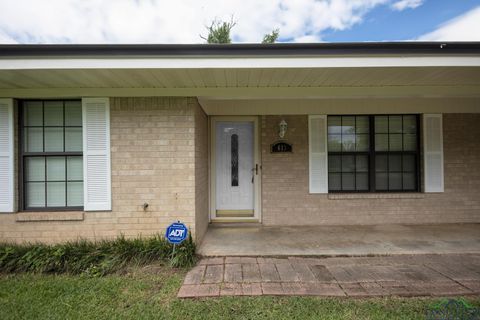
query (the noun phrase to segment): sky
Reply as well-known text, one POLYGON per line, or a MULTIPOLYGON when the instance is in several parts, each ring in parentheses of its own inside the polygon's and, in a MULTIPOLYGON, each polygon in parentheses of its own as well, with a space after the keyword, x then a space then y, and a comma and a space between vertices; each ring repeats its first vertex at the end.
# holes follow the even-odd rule
POLYGON ((236 21, 232 33, 233 42, 244 43, 259 43, 266 33, 278 28, 280 32, 278 42, 349 42, 372 41, 480 41, 480 0, 167 0, 0 0, 0 43, 44 44, 97 43, 205 43, 201 36, 207 36, 206 27, 213 21, 236 21))

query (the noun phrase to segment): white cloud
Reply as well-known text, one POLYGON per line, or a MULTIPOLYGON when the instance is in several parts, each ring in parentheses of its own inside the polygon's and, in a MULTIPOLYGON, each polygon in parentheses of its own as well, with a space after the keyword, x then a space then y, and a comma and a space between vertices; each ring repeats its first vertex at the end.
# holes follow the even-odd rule
POLYGON ((318 36, 314 35, 306 35, 302 36, 295 38, 295 42, 298 43, 310 43, 321 42, 321 40, 318 36))
POLYGON ((419 37, 419 40, 428 41, 480 41, 480 6, 472 10, 445 23, 435 30, 419 37))
POLYGON ((323 32, 328 29, 344 30, 362 22, 365 15, 376 6, 390 4, 392 0, 272 0, 265 1, 249 0, 101 0, 0 0, 0 42, 17 41, 21 43, 200 43, 204 41, 198 36, 206 33, 205 27, 215 18, 229 20, 233 14, 237 24, 231 33, 236 42, 260 42, 264 34, 275 28, 280 28, 280 38, 289 41, 321 41, 323 32))
POLYGON ((14 44, 18 43, 17 41, 5 33, 1 30, 0 31, 0 43, 3 44, 14 44))
POLYGON ((398 11, 402 11, 406 9, 414 9, 422 5, 424 1, 425 0, 401 0, 394 2, 391 6, 394 10, 398 11))

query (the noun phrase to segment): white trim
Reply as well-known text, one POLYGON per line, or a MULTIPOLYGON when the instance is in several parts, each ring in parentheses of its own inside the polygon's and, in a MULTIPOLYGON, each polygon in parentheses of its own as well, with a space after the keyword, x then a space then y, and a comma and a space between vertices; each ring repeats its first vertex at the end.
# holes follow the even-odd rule
POLYGON ((331 56, 311 57, 300 57, 296 56, 286 57, 268 57, 256 58, 241 56, 224 58, 220 57, 203 57, 175 58, 171 57, 153 58, 149 57, 141 58, 58 58, 54 57, 42 58, 8 58, 0 59, 0 70, 53 69, 154 69, 162 68, 169 69, 229 68, 351 68, 361 67, 365 68, 376 67, 436 67, 445 66, 459 67, 480 66, 480 57, 472 55, 473 56, 408 56, 397 56, 393 57, 381 56, 335 57, 331 56))
MULTIPOLYGON (((215 176, 216 172, 215 167, 215 145, 216 147, 215 138, 215 123, 218 121, 250 121, 254 123, 254 161, 259 167, 259 173, 255 176, 254 183, 254 217, 258 222, 262 222, 261 205, 261 184, 262 170, 261 155, 260 134, 259 121, 257 116, 215 116, 210 118, 209 125, 210 123, 209 133, 210 137, 209 142, 210 140, 209 182, 209 190, 210 194, 209 201, 209 219, 211 221, 216 219, 216 201, 215 197, 216 193, 215 176)), ((235 219, 239 222, 252 220, 251 216, 244 218, 240 217, 235 219)))
POLYGON ((110 211, 112 206, 111 202, 112 200, 111 193, 111 159, 110 152, 111 154, 110 139, 110 107, 109 98, 82 98, 82 111, 83 133, 83 161, 84 183, 84 211, 110 211), (105 105, 105 113, 106 125, 105 129, 106 141, 106 145, 104 150, 88 150, 87 139, 88 132, 87 131, 87 116, 86 118, 87 106, 90 103, 99 103, 105 105), (88 196, 89 173, 88 172, 88 156, 93 156, 91 155, 106 156, 106 178, 106 184, 107 200, 104 202, 95 202, 89 201, 88 196))
POLYGON ((327 115, 309 115, 308 120, 308 131, 309 153, 309 193, 313 194, 317 193, 321 193, 325 194, 328 193, 328 152, 327 147, 328 143, 327 138, 327 115), (314 136, 318 137, 323 140, 323 146, 319 145, 324 149, 315 152, 313 141, 314 136), (320 128, 314 128, 311 121, 317 119, 321 119, 323 122, 323 133, 315 130, 320 128))
POLYGON ((426 193, 444 192, 444 165, 443 142, 443 119, 442 114, 423 114, 423 141, 424 149, 423 147, 424 163, 424 188, 426 193), (432 150, 433 146, 428 138, 428 134, 429 130, 434 130, 438 129, 435 133, 438 137, 439 141, 437 150, 432 150), (436 128, 429 126, 428 119, 438 119, 438 127, 436 128), (440 179, 437 183, 430 175, 432 173, 440 178, 440 179), (437 165, 437 172, 430 172, 430 166, 434 166, 437 165), (431 157, 438 158, 436 163, 431 157))
POLYGON ((8 190, 6 194, 1 194, 0 197, 5 199, 7 204, 3 205, 0 205, 0 212, 15 212, 14 189, 15 189, 14 172, 14 116, 13 99, 8 98, 6 99, 0 99, 0 105, 7 106, 8 121, 7 119, 8 132, 7 145, 0 145, 0 157, 4 158, 8 158, 8 170, 5 174, 8 176, 0 178, 0 181, 4 182, 3 178, 8 181, 8 190))

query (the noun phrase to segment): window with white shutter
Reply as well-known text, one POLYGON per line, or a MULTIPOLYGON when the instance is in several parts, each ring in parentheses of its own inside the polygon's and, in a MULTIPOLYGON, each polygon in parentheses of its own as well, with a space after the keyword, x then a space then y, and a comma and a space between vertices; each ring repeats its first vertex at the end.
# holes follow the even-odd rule
POLYGON ((13 99, 0 99, 0 212, 14 212, 14 148, 13 146, 14 142, 13 132, 14 128, 13 121, 13 99))
POLYGON ((328 163, 327 140, 327 115, 310 115, 309 118, 309 189, 310 193, 328 193, 328 163))
POLYGON ((83 114, 83 138, 84 142, 83 146, 84 180, 84 210, 89 211, 111 210, 111 175, 110 152, 110 135, 109 98, 82 98, 83 114))
POLYGON ((21 205, 23 210, 83 210, 83 204, 82 115, 81 100, 24 100, 19 103, 20 133, 20 173, 21 205))
POLYGON ((419 115, 410 115, 353 115, 309 116, 310 166, 310 193, 345 192, 418 192, 420 183, 419 174, 419 115))
POLYGON ((423 114, 424 150, 424 170, 425 192, 444 192, 444 175, 443 152, 442 114, 423 114))

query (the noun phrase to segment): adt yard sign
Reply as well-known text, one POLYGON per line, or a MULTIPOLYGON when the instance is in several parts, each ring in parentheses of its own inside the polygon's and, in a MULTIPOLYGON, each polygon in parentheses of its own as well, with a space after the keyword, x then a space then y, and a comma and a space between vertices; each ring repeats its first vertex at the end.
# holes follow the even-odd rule
POLYGON ((177 223, 173 223, 169 226, 167 227, 166 236, 167 240, 171 243, 174 244, 179 244, 185 240, 187 236, 188 232, 188 231, 187 227, 182 223, 178 222, 177 223))

